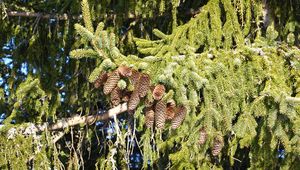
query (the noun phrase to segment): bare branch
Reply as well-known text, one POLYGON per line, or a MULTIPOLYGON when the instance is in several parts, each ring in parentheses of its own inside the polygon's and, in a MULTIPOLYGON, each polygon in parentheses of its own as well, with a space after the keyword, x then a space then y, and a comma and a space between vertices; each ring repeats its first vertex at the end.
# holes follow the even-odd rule
POLYGON ((123 103, 113 108, 102 114, 93 115, 85 116, 76 115, 72 117, 68 118, 64 118, 55 123, 50 125, 47 123, 37 126, 38 130, 41 131, 45 131, 46 129, 50 131, 52 131, 70 127, 73 126, 81 124, 86 124, 90 125, 96 122, 97 121, 106 120, 115 116, 113 115, 117 115, 126 111, 127 111, 127 103, 123 103))

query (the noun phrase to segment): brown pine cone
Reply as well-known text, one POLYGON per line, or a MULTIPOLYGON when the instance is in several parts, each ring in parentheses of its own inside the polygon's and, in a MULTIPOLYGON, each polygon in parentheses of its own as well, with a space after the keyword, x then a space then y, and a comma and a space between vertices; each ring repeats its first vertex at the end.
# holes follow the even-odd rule
POLYGON ((165 86, 160 84, 158 85, 156 85, 154 89, 152 94, 154 99, 156 100, 160 100, 163 96, 165 92, 165 86))
POLYGON ((139 94, 137 90, 136 90, 131 94, 128 104, 128 111, 132 111, 135 110, 138 105, 140 101, 139 94))
POLYGON ((117 84, 120 79, 119 73, 116 71, 113 72, 108 75, 108 78, 104 85, 103 90, 104 94, 106 95, 112 92, 112 91, 117 85, 117 84))
POLYGON ((154 112, 152 108, 146 108, 145 113, 145 123, 147 128, 149 128, 153 127, 154 121, 154 112))
POLYGON ((122 91, 121 90, 117 85, 112 91, 110 95, 111 95, 111 101, 113 106, 116 106, 120 104, 121 99, 122 95, 122 91))
POLYGON ((200 133, 199 140, 199 144, 201 145, 205 143, 207 139, 207 133, 204 127, 202 127, 199 132, 200 133))
POLYGON ((177 111, 176 104, 174 100, 172 99, 167 102, 167 106, 166 115, 165 113, 166 120, 172 120, 174 118, 175 114, 177 111))
POLYGON ((215 156, 219 155, 224 145, 223 140, 223 138, 221 137, 217 137, 214 139, 212 151, 212 155, 215 156))
POLYGON ((161 129, 164 127, 165 123, 165 117, 166 107, 166 103, 164 101, 161 101, 157 102, 157 103, 155 107, 155 124, 156 128, 161 129))
POLYGON ((132 73, 130 77, 129 78, 129 79, 135 88, 136 88, 136 86, 139 80, 140 74, 137 70, 132 69, 132 73))
POLYGON ((123 92, 122 97, 123 95, 122 100, 122 101, 127 102, 129 101, 131 94, 132 93, 128 91, 124 91, 126 92, 123 92))
POLYGON ((117 70, 121 76, 126 77, 130 77, 132 74, 132 69, 126 66, 120 66, 117 70))
POLYGON ((99 88, 102 84, 103 86, 103 83, 107 80, 108 76, 108 75, 105 71, 101 73, 100 73, 99 77, 95 80, 94 85, 95 88, 99 88))
POLYGON ((174 129, 178 128, 183 121, 186 115, 187 111, 186 107, 182 106, 180 106, 177 110, 177 112, 172 120, 171 125, 173 129, 174 129))
POLYGON ((122 101, 127 102, 129 101, 130 97, 131 96, 123 96, 122 99, 122 101))
POLYGON ((142 73, 140 76, 137 87, 139 88, 137 89, 140 97, 141 97, 141 98, 146 96, 148 91, 150 87, 150 78, 148 74, 142 73))
POLYGON ((165 115, 165 119, 168 120, 172 120, 173 119, 175 115, 176 109, 175 107, 169 107, 171 106, 167 107, 165 115))

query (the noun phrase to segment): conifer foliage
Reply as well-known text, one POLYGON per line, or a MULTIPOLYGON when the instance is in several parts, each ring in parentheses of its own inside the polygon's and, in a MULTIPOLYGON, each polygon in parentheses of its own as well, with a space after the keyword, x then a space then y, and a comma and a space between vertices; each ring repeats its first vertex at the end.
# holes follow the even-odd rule
MULTIPOLYGON (((180 22, 179 15, 180 4, 187 4, 189 1, 169 1, 165 0, 153 1, 153 6, 159 6, 159 13, 166 11, 165 7, 170 6, 172 22, 167 33, 157 29, 152 30, 154 37, 133 37, 128 33, 128 39, 137 47, 136 54, 128 54, 122 44, 122 37, 112 30, 106 27, 107 23, 101 22, 94 26, 93 18, 94 14, 87 0, 81 2, 84 25, 75 24, 75 29, 82 44, 70 52, 70 57, 79 64, 95 62, 95 67, 82 73, 86 78, 84 84, 86 89, 85 98, 77 112, 92 113, 93 108, 84 108, 93 100, 104 100, 107 108, 113 108, 123 103, 128 103, 124 113, 126 129, 116 115, 110 123, 114 133, 107 132, 104 139, 98 139, 98 133, 83 132, 82 126, 77 129, 78 134, 74 134, 73 127, 66 127, 64 134, 70 133, 73 142, 69 145, 68 162, 60 163, 66 160, 65 153, 58 150, 64 142, 58 143, 54 134, 47 131, 37 134, 38 130, 32 130, 33 124, 26 124, 22 117, 22 112, 35 113, 35 119, 28 121, 35 124, 51 119, 54 124, 57 119, 57 109, 60 105, 60 97, 48 96, 39 79, 29 76, 17 89, 13 99, 15 103, 12 107, 12 112, 4 122, 6 127, 1 130, 0 147, 0 167, 9 167, 16 168, 20 161, 24 168, 29 161, 35 167, 41 165, 59 169, 66 165, 70 168, 84 167, 83 154, 79 149, 86 149, 81 144, 87 137, 87 143, 97 138, 102 147, 95 160, 95 166, 100 169, 129 168, 132 151, 137 148, 143 157, 140 162, 145 170, 149 166, 155 169, 221 169, 235 168, 264 169, 295 169, 300 166, 300 53, 299 46, 300 20, 295 20, 278 14, 280 3, 275 1, 233 0, 209 0, 201 3, 201 8, 185 23, 180 22), (18 151, 21 156, 19 162, 14 162, 18 154, 8 154, 13 147, 11 143, 19 143, 25 141, 18 151), (16 127, 11 124, 12 119, 22 126, 16 127), (81 136, 74 142, 73 135, 81 136), (102 98, 91 98, 96 94, 102 98), (8 139, 10 144, 4 145, 8 139), (274 11, 269 8, 274 6, 274 11), (95 137, 89 137, 92 133, 95 137)), ((130 2, 140 8, 143 1, 130 2)), ((3 97, 0 87, 0 105, 3 97)), ((290 12, 291 15, 298 8, 294 7, 290 12)), ((300 4, 297 0, 292 3, 300 4)))

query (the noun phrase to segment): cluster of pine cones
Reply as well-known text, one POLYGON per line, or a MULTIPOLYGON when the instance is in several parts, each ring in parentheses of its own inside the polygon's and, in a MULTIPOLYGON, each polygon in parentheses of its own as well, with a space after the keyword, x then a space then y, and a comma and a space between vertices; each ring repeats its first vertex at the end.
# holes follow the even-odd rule
MULTIPOLYGON (((212 151, 212 155, 214 156, 218 156, 220 153, 224 145, 224 142, 222 137, 221 136, 217 136, 214 140, 213 142, 212 151)), ((199 138, 198 142, 201 146, 202 145, 206 142, 208 136, 205 128, 203 126, 199 131, 199 138)))
POLYGON ((141 73, 134 69, 130 68, 126 66, 121 66, 113 71, 109 73, 105 72, 100 73, 100 74, 94 83, 95 88, 100 88, 103 84, 103 91, 105 95, 110 95, 110 100, 113 106, 119 105, 122 101, 128 103, 128 112, 133 113, 135 109, 136 109, 140 102, 144 102, 145 108, 144 112, 145 114, 145 123, 148 128, 155 126, 156 128, 161 129, 164 127, 166 121, 171 121, 171 127, 174 129, 178 128, 184 119, 187 112, 187 109, 183 106, 177 106, 174 100, 165 101, 163 98, 166 90, 164 85, 160 84, 153 86, 151 84, 149 75, 145 73, 141 73), (126 81, 133 85, 133 89, 126 89, 126 81), (122 85, 122 80, 125 84, 125 86, 122 85))

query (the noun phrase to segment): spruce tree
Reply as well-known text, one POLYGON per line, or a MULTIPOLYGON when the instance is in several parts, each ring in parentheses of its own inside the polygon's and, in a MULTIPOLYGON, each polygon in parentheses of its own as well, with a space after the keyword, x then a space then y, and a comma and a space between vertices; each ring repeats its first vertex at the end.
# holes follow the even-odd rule
MULTIPOLYGON (((0 167, 4 169, 124 169, 138 168, 169 169, 279 169, 297 169, 300 165, 300 57, 299 43, 300 21, 299 15, 300 1, 296 0, 289 1, 223 0, 192 1, 166 0, 102 2, 83 0, 72 5, 65 3, 61 9, 70 8, 70 11, 77 11, 81 7, 83 17, 68 16, 61 28, 52 28, 50 23, 38 27, 40 20, 48 16, 40 14, 29 28, 33 33, 29 40, 25 39, 26 25, 10 21, 6 18, 15 14, 6 9, 22 9, 19 3, 1 2, 1 33, 9 32, 8 36, 20 44, 16 47, 10 42, 14 57, 4 46, 0 54, 12 58, 11 66, 0 59, 1 72, 0 101, 1 120, 0 139, 0 167), (25 73, 20 72, 23 62, 27 63, 25 73), (56 30, 45 33, 43 27, 56 30), (82 24, 72 18, 82 18, 82 24), (117 12, 110 15, 111 8, 117 12)), ((29 4, 23 8, 34 12, 34 6, 29 4)), ((64 16, 57 15, 52 17, 58 19, 64 16)), ((50 3, 45 10, 53 8, 50 3)))

